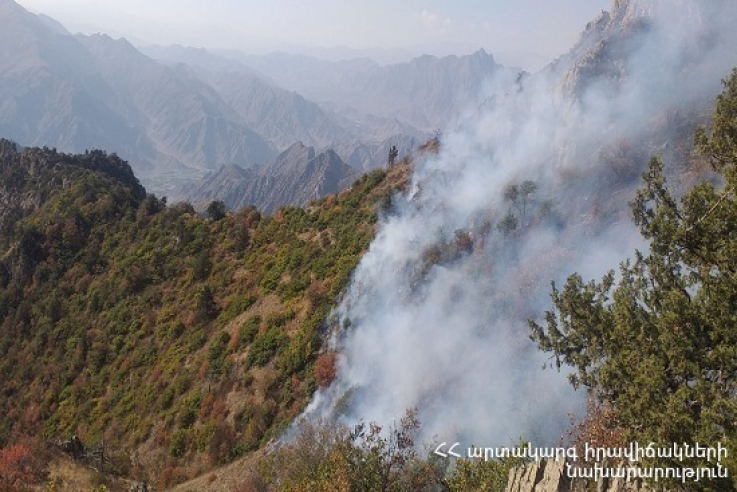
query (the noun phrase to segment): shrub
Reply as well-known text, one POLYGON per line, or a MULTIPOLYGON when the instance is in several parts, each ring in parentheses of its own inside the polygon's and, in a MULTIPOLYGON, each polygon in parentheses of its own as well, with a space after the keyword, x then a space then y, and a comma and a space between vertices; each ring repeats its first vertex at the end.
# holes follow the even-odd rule
POLYGON ((250 346, 248 356, 248 364, 254 366, 263 366, 271 360, 286 343, 288 339, 284 333, 279 328, 269 328, 266 332, 257 336, 250 346))
POLYGON ((320 387, 328 387, 336 377, 336 353, 332 351, 325 354, 320 355, 316 361, 314 370, 317 383, 320 387))

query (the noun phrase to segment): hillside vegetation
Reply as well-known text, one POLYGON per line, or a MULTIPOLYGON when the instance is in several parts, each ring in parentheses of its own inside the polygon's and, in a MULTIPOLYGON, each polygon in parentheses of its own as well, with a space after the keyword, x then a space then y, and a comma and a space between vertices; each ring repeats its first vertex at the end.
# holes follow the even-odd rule
MULTIPOLYGON (((163 489, 257 449, 269 449, 261 458, 256 454, 246 478, 233 490, 352 490, 380 491, 500 489, 513 462, 458 461, 455 468, 419 453, 417 412, 413 411, 383 434, 377 424, 305 426, 291 444, 277 449, 264 447, 300 413, 317 387, 330 384, 335 376, 335 353, 321 352, 330 312, 373 235, 378 213, 391 207, 391 194, 406 186, 409 162, 363 176, 348 190, 302 209, 282 208, 272 218, 250 208, 229 214, 215 201, 202 218, 187 204, 171 206, 142 189, 124 161, 100 151, 73 156, 46 149, 19 149, 9 141, 0 141, 1 200, 0 273, 0 446, 0 464, 31 458, 23 438, 66 439, 75 434, 89 448, 106 450, 97 465, 106 472, 148 480, 163 489)), ((735 441, 735 360, 737 207, 734 200, 737 114, 737 70, 718 99, 711 129, 697 132, 696 146, 711 162, 716 178, 697 185, 678 199, 665 181, 663 160, 654 157, 643 176, 644 184, 632 205, 633 218, 650 247, 597 284, 572 275, 563 289, 553 288, 553 305, 544 325, 531 322, 532 336, 557 365, 573 366, 572 383, 590 388, 593 399, 589 414, 572 432, 574 444, 621 445, 629 441, 733 446, 735 441)), ((689 483, 689 490, 734 490, 734 456, 729 455, 729 479, 689 483)), ((442 262, 469 242, 463 233, 427 256, 428 263, 442 262)), ((518 227, 514 214, 498 223, 498 231, 513 241, 518 227)), ((513 202, 536 185, 525 182, 504 191, 513 202)))
POLYGON ((19 149, 9 141, 0 141, 0 199, 4 203, 0 249, 0 448, 27 436, 40 436, 51 441, 76 435, 89 449, 104 443, 108 458, 103 467, 108 471, 168 485, 260 447, 299 414, 318 385, 327 384, 334 375, 333 355, 319 356, 323 324, 372 237, 379 207, 389 204, 387 197, 408 178, 408 162, 363 176, 349 190, 303 209, 283 208, 271 218, 251 208, 228 214, 215 204, 205 219, 186 204, 170 205, 143 190, 124 161, 100 151, 73 156, 46 149, 19 149))
MULTIPOLYGON (((737 73, 735 69, 718 101, 710 131, 699 130, 696 135, 697 148, 711 163, 716 177, 703 171, 700 175, 709 177, 678 198, 664 178, 664 161, 654 157, 642 177, 644 182, 632 205, 632 218, 648 243, 648 252, 634 252, 634 259, 621 265, 619 278, 610 272, 602 282, 586 282, 575 273, 562 289, 553 288, 554 309, 547 313, 545 326, 530 321, 531 335, 542 351, 551 352, 553 365, 573 367, 572 383, 588 387, 591 398, 587 415, 572 425, 566 445, 617 448, 634 442, 666 449, 674 445, 726 446, 730 454, 719 463, 728 470, 728 477, 666 482, 666 490, 735 491, 735 405, 737 346, 734 327, 737 322, 737 250, 737 204, 734 196, 737 173, 737 73)), ((358 423, 355 427, 308 422, 290 444, 273 451, 242 469, 240 485, 234 491, 436 491, 505 491, 509 469, 524 460, 485 461, 478 459, 457 459, 454 467, 431 453, 423 454, 417 439, 422 424, 413 409, 403 419, 383 429, 377 424, 358 423)), ((717 468, 699 457, 646 459, 634 466, 717 468)), ((512 240, 527 232, 513 214, 498 222, 500 232, 512 240)), ((467 242, 461 233, 453 244, 440 246, 426 257, 433 262, 442 261, 467 242)), ((506 189, 510 199, 535 190, 531 182, 506 189)), ((198 480, 176 490, 225 490, 198 480)), ((594 484, 578 484, 582 490, 593 490, 594 484)), ((221 477, 213 474, 212 483, 220 485, 221 477)))
MULTIPOLYGON (((673 443, 708 446, 725 445, 730 456, 720 464, 729 468, 729 479, 689 483, 689 490, 735 490, 736 463, 733 455, 737 436, 737 276, 737 203, 734 196, 737 183, 737 68, 724 83, 724 92, 718 96, 711 131, 698 130, 695 141, 698 150, 710 160, 713 170, 720 175, 720 185, 702 181, 679 200, 673 195, 664 176, 664 162, 654 157, 643 176, 644 184, 632 205, 633 219, 649 243, 649 252, 636 252, 633 259, 621 265, 617 277, 613 270, 599 282, 585 280, 578 274, 571 275, 562 289, 553 286, 554 310, 547 313, 545 326, 531 322, 533 337, 543 351, 551 352, 558 367, 565 363, 575 369, 570 382, 587 387, 605 408, 608 418, 591 421, 604 435, 619 436, 623 442, 634 441, 668 447, 673 443)), ((675 459, 657 459, 660 466, 716 466, 691 456, 680 463, 675 459)), ((599 445, 617 445, 611 438, 602 440, 599 445)))

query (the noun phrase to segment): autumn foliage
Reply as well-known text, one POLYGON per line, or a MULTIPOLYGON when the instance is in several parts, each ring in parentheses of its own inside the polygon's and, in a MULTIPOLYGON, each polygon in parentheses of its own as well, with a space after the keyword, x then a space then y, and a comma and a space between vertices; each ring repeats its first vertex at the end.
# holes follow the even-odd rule
POLYGON ((317 360, 315 364, 315 377, 317 382, 320 387, 328 387, 336 377, 336 353, 332 351, 321 355, 317 360))
POLYGON ((586 444, 594 448, 607 448, 612 449, 624 447, 627 443, 625 430, 618 425, 611 405, 605 402, 601 402, 590 396, 587 405, 586 415, 580 421, 571 415, 571 428, 566 435, 578 452, 578 456, 585 456, 585 448, 586 444))
POLYGON ((4 492, 9 492, 25 490, 28 486, 33 484, 39 480, 40 474, 37 464, 34 457, 34 453, 29 445, 20 443, 12 445, 0 450, 0 490, 4 492))

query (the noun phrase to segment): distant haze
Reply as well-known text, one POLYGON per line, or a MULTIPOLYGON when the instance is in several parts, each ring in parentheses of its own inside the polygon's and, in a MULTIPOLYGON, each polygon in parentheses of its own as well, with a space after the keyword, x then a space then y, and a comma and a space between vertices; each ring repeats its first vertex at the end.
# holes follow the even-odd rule
POLYGON ((610 0, 524 0, 512 2, 472 0, 460 2, 445 0, 424 1, 410 0, 399 2, 387 0, 358 1, 316 0, 305 2, 294 0, 273 0, 269 2, 250 0, 159 0, 152 2, 141 0, 106 0, 102 2, 90 0, 19 0, 23 6, 35 12, 49 15, 64 24, 70 31, 87 33, 104 32, 115 37, 125 37, 135 43, 178 44, 210 48, 235 48, 255 54, 278 50, 310 54, 330 59, 371 56, 380 62, 404 61, 422 53, 439 55, 466 54, 479 48, 487 49, 502 64, 536 70, 567 50, 574 42, 582 26, 598 12, 610 7, 610 0))

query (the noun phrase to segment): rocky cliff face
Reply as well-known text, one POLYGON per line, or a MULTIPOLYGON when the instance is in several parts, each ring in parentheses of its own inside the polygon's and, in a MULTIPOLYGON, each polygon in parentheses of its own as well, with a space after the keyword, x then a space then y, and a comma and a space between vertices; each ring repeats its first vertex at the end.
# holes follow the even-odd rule
MULTIPOLYGON (((610 13, 604 11, 588 24, 574 47, 548 67, 547 72, 560 77, 558 87, 563 94, 583 98, 589 89, 623 91, 636 74, 648 73, 656 80, 659 74, 675 72, 687 80, 694 79, 694 73, 711 73, 726 60, 734 59, 733 50, 727 48, 737 42, 737 34, 732 27, 737 20, 737 10, 732 2, 725 0, 702 2, 691 0, 616 0, 610 13)), ((691 81, 691 87, 683 88, 675 84, 667 89, 669 93, 691 95, 703 87, 691 81)))

